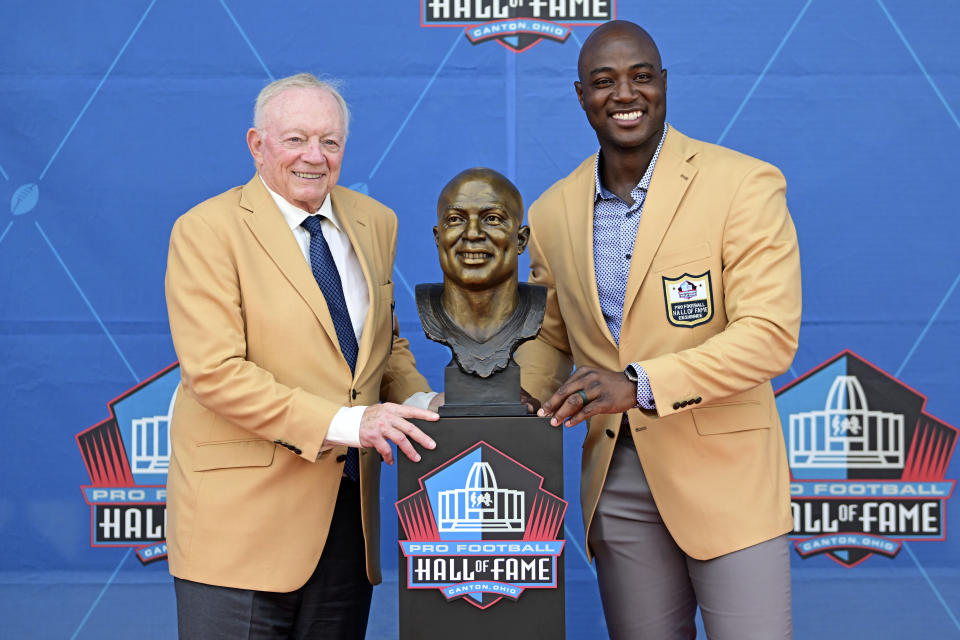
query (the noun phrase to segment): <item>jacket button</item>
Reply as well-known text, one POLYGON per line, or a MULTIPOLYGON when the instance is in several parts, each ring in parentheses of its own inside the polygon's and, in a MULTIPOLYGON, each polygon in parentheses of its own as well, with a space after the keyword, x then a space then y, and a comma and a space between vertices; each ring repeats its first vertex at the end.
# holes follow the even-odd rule
POLYGON ((606 431, 605 432, 608 437, 613 438, 614 438, 616 434, 610 429, 606 429, 606 431))
POLYGON ((681 401, 680 404, 681 408, 686 407, 690 402, 691 401, 683 400, 685 401, 681 401))
POLYGON ((352 399, 356 399, 358 395, 358 393, 355 388, 352 391, 352 399))
POLYGON ((293 451, 295 454, 300 455, 302 454, 302 450, 299 448, 294 448, 293 451))
POLYGON ((283 444, 281 440, 277 439, 273 441, 275 445, 276 444, 283 444))
POLYGON ((696 404, 697 404, 701 403, 702 399, 702 397, 698 397, 692 401, 696 404))
POLYGON ((679 410, 681 407, 681 403, 679 402, 675 402, 673 405, 673 409, 675 410, 679 410))
POLYGON ((346 458, 346 455, 344 454, 340 454, 342 455, 337 456, 336 461, 339 462, 344 462, 346 458))

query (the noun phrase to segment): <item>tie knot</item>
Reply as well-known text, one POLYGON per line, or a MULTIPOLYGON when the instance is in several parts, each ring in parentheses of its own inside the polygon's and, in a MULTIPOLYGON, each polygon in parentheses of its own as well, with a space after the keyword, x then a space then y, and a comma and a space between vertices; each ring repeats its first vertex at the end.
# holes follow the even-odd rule
POLYGON ((303 220, 300 225, 304 228, 313 236, 322 233, 321 228, 322 216, 318 215, 310 215, 303 220))

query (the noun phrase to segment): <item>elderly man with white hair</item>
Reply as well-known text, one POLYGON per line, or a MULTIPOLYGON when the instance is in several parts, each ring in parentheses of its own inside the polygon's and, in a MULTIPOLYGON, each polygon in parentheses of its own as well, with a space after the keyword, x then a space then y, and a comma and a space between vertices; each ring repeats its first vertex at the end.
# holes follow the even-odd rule
POLYGON ((397 230, 396 214, 375 200, 337 185, 348 132, 349 109, 335 87, 306 73, 275 81, 263 89, 256 102, 254 125, 246 136, 258 173, 248 182, 197 205, 177 220, 171 235, 166 284, 170 327, 182 374, 171 425, 172 456, 168 479, 168 543, 170 571, 175 578, 180 638, 364 638, 373 584, 379 583, 379 478, 381 459, 393 463, 392 443, 414 462, 421 459, 413 444, 433 449, 435 443, 407 419, 435 420, 438 400, 417 370, 406 340, 396 335, 392 276, 397 230))

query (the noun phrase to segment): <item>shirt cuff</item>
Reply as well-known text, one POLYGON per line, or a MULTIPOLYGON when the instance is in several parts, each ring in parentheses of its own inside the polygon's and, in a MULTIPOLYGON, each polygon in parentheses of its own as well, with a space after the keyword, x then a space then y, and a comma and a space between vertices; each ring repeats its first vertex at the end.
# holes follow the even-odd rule
POLYGON ((335 445, 346 445, 352 447, 360 447, 359 436, 359 429, 362 416, 367 407, 365 404, 356 406, 340 408, 333 418, 330 425, 321 451, 330 448, 335 445))
POLYGON ((429 404, 438 394, 438 392, 434 392, 417 392, 413 394, 402 403, 405 405, 423 409, 429 409, 429 404))
MULTIPOLYGON (((363 414, 367 407, 366 405, 340 408, 332 420, 322 447, 321 452, 337 445, 344 445, 352 447, 361 447, 359 440, 359 432, 360 424, 363 414)), ((404 405, 425 409, 429 409, 429 404, 438 393, 434 392, 416 392, 404 401, 404 405)))
POLYGON ((638 363, 630 363, 637 374, 638 379, 637 386, 637 406, 643 409, 652 410, 656 408, 652 390, 647 373, 638 363))

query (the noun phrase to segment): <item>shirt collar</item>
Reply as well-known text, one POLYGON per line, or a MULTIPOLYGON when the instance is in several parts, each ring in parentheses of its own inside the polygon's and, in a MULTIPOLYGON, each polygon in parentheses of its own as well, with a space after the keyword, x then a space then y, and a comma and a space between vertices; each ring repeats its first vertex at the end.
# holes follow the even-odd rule
POLYGON ((259 176, 264 186, 276 204, 291 230, 298 228, 305 219, 311 215, 319 215, 330 220, 339 231, 343 231, 335 214, 331 202, 330 194, 328 193, 316 214, 312 214, 295 206, 267 186, 261 175, 259 176))
MULTIPOLYGON (((665 123, 664 129, 656 149, 644 174, 634 189, 639 188, 646 191, 649 187, 657 160, 661 151, 667 132, 669 125, 665 123)), ((599 169, 600 151, 596 153, 595 166, 595 201, 599 199, 619 199, 619 197, 606 189, 602 184, 600 180, 599 169)))

